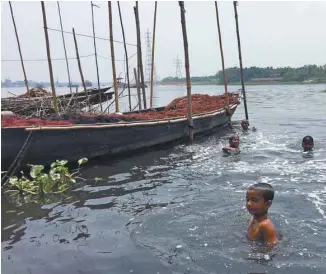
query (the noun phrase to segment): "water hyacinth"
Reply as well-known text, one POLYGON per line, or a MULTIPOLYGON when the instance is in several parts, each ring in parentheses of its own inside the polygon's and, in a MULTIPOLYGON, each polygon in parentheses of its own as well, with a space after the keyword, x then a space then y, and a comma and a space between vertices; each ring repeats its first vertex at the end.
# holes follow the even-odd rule
POLYGON ((21 177, 13 176, 9 179, 7 192, 12 194, 31 195, 36 195, 57 194, 62 193, 66 191, 79 180, 85 180, 78 176, 80 168, 80 166, 88 161, 87 157, 82 159, 78 160, 78 168, 74 172, 70 172, 67 166, 68 162, 67 160, 57 160, 51 164, 49 172, 44 172, 44 165, 32 165, 28 175, 21 171, 21 177))

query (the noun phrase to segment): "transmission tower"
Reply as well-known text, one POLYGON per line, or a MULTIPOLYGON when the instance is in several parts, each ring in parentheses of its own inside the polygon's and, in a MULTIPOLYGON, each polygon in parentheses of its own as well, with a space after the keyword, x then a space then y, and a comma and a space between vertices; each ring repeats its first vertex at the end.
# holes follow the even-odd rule
MULTIPOLYGON (((147 32, 145 34, 146 43, 145 41, 146 47, 146 59, 145 76, 145 83, 148 83, 149 85, 151 78, 152 60, 152 37, 151 33, 147 28, 147 32)), ((154 62, 154 64, 154 85, 157 81, 156 72, 156 67, 154 62)))
POLYGON ((182 66, 182 60, 178 58, 180 57, 177 55, 176 59, 174 61, 174 65, 176 68, 176 72, 175 77, 180 78, 181 80, 182 76, 181 68, 182 66))

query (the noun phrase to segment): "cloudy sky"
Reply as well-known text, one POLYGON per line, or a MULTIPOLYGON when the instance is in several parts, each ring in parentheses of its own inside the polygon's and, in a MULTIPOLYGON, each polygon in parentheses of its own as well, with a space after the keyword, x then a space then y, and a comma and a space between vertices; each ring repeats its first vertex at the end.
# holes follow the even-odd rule
MULTIPOLYGON (((241 2, 238 7, 244 66, 299 66, 307 64, 326 64, 326 37, 325 33, 326 19, 326 2, 241 2)), ((190 60, 191 76, 211 75, 221 69, 221 65, 214 2, 185 2, 190 60)), ((155 57, 156 70, 159 77, 175 76, 176 67, 172 63, 178 54, 184 60, 182 33, 180 19, 180 10, 177 2, 158 2, 155 57)), ((46 59, 46 50, 40 2, 16 2, 12 3, 24 59, 46 59)), ((8 1, 1 1, 1 75, 2 79, 9 77, 13 80, 23 79, 20 62, 9 62, 4 60, 20 60, 8 1)), ((233 7, 232 1, 218 2, 226 67, 238 66, 238 57, 233 7)), ((91 4, 85 1, 60 2, 64 30, 71 31, 74 26, 76 32, 92 35, 91 4)), ((97 40, 100 81, 112 81, 109 40, 97 40)), ((144 63, 146 59, 145 32, 152 29, 153 23, 154 2, 140 1, 139 6, 143 57, 144 63)), ((127 43, 136 44, 135 18, 133 11, 134 2, 120 2, 127 43)), ((101 8, 94 8, 95 18, 96 36, 108 38, 109 34, 107 2, 94 1, 101 8)), ((25 62, 28 80, 49 81, 49 76, 47 62, 25 62)), ((52 58, 65 58, 60 32, 49 31, 52 58)), ((49 28, 60 29, 57 1, 45 2, 49 28)), ((96 71, 94 55, 81 59, 85 79, 96 81, 96 71)), ((79 36, 77 37, 80 55, 85 56, 94 54, 93 39, 79 36)), ((112 2, 113 14, 114 39, 122 41, 122 35, 116 1, 112 2)), ((65 61, 53 61, 54 78, 60 81, 67 81, 65 61)), ((122 44, 115 43, 117 74, 124 72, 124 50, 122 44)), ((69 64, 72 81, 81 81, 76 60, 70 59, 69 64)), ((72 35, 65 34, 68 57, 75 58, 75 49, 72 35)), ((136 52, 136 46, 128 46, 129 57, 136 52)), ((129 60, 132 68, 136 66, 136 55, 129 60)))

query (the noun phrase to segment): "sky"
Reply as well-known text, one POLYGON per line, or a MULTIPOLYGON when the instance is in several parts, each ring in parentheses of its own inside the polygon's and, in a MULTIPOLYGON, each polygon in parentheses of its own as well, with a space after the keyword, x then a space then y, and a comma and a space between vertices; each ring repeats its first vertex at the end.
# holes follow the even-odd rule
MULTIPOLYGON (((308 64, 324 65, 326 61, 326 37, 325 33, 326 19, 326 2, 287 2, 239 1, 238 11, 243 63, 244 67, 257 66, 271 66, 275 67, 288 66, 298 67, 308 64)), ((185 2, 191 76, 199 76, 212 75, 221 69, 221 59, 219 47, 215 8, 214 2, 197 1, 193 2, 185 2)), ((158 2, 155 50, 156 75, 161 79, 168 76, 176 76, 174 61, 177 55, 184 61, 183 41, 179 6, 176 1, 158 2)), ((26 60, 47 58, 41 6, 40 2, 21 2, 13 1, 12 5, 23 56, 26 60)), ((20 62, 4 60, 19 60, 19 54, 8 1, 1 1, 1 79, 22 80, 23 76, 20 62)), ((225 63, 226 67, 239 66, 236 32, 233 5, 232 1, 218 2, 225 63)), ((64 31, 71 31, 74 26, 76 33, 92 35, 91 3, 87 1, 65 1, 60 3, 64 31)), ((80 56, 85 56, 81 60, 84 78, 96 82, 96 72, 93 39, 79 36, 77 38, 80 56)), ((144 69, 146 64, 146 47, 145 34, 148 29, 152 33, 154 10, 154 2, 139 1, 139 9, 144 69)), ((100 82, 112 82, 112 66, 110 56, 109 40, 97 40, 100 82)), ((136 2, 120 2, 126 39, 127 43, 136 44, 136 29, 133 8, 136 2)), ((108 2, 94 1, 99 8, 94 7, 96 37, 109 38, 108 2)), ((49 81, 48 61, 34 62, 26 61, 25 66, 28 80, 49 81)), ((61 32, 49 31, 51 58, 64 58, 64 52, 61 32)), ((60 29, 60 23, 57 2, 45 1, 48 28, 60 29)), ((114 42, 117 74, 123 76, 125 68, 123 44, 114 42)), ((52 61, 54 78, 64 82, 68 80, 65 60, 52 61)), ((112 1, 113 15, 113 35, 115 40, 123 41, 117 3, 112 1)), ((69 66, 72 81, 81 81, 76 59, 69 59, 69 66)), ((76 58, 73 36, 65 33, 68 58, 76 58)), ((129 57, 136 53, 136 46, 127 46, 129 57)), ((129 62, 130 68, 136 67, 136 56, 132 56, 129 62)), ((185 75, 184 63, 181 74, 185 75)))

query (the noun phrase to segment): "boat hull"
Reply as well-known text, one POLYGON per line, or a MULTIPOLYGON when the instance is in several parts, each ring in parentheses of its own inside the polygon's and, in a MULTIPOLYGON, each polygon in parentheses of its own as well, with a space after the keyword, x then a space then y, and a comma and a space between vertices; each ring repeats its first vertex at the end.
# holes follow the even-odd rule
MULTIPOLYGON (((81 158, 86 157, 90 159, 99 156, 107 155, 110 156, 150 147, 179 140, 187 137, 189 133, 187 118, 155 121, 141 121, 129 123, 78 125, 67 127, 18 128, 2 128, 1 143, 2 170, 6 170, 15 159, 30 134, 31 136, 21 162, 22 166, 29 164, 49 164, 57 159, 66 159, 70 161, 76 161, 81 158)), ((206 133, 223 126, 227 124, 228 120, 224 109, 200 116, 194 116, 194 134, 206 133)), ((230 106, 231 116, 235 112, 237 105, 230 106)))

